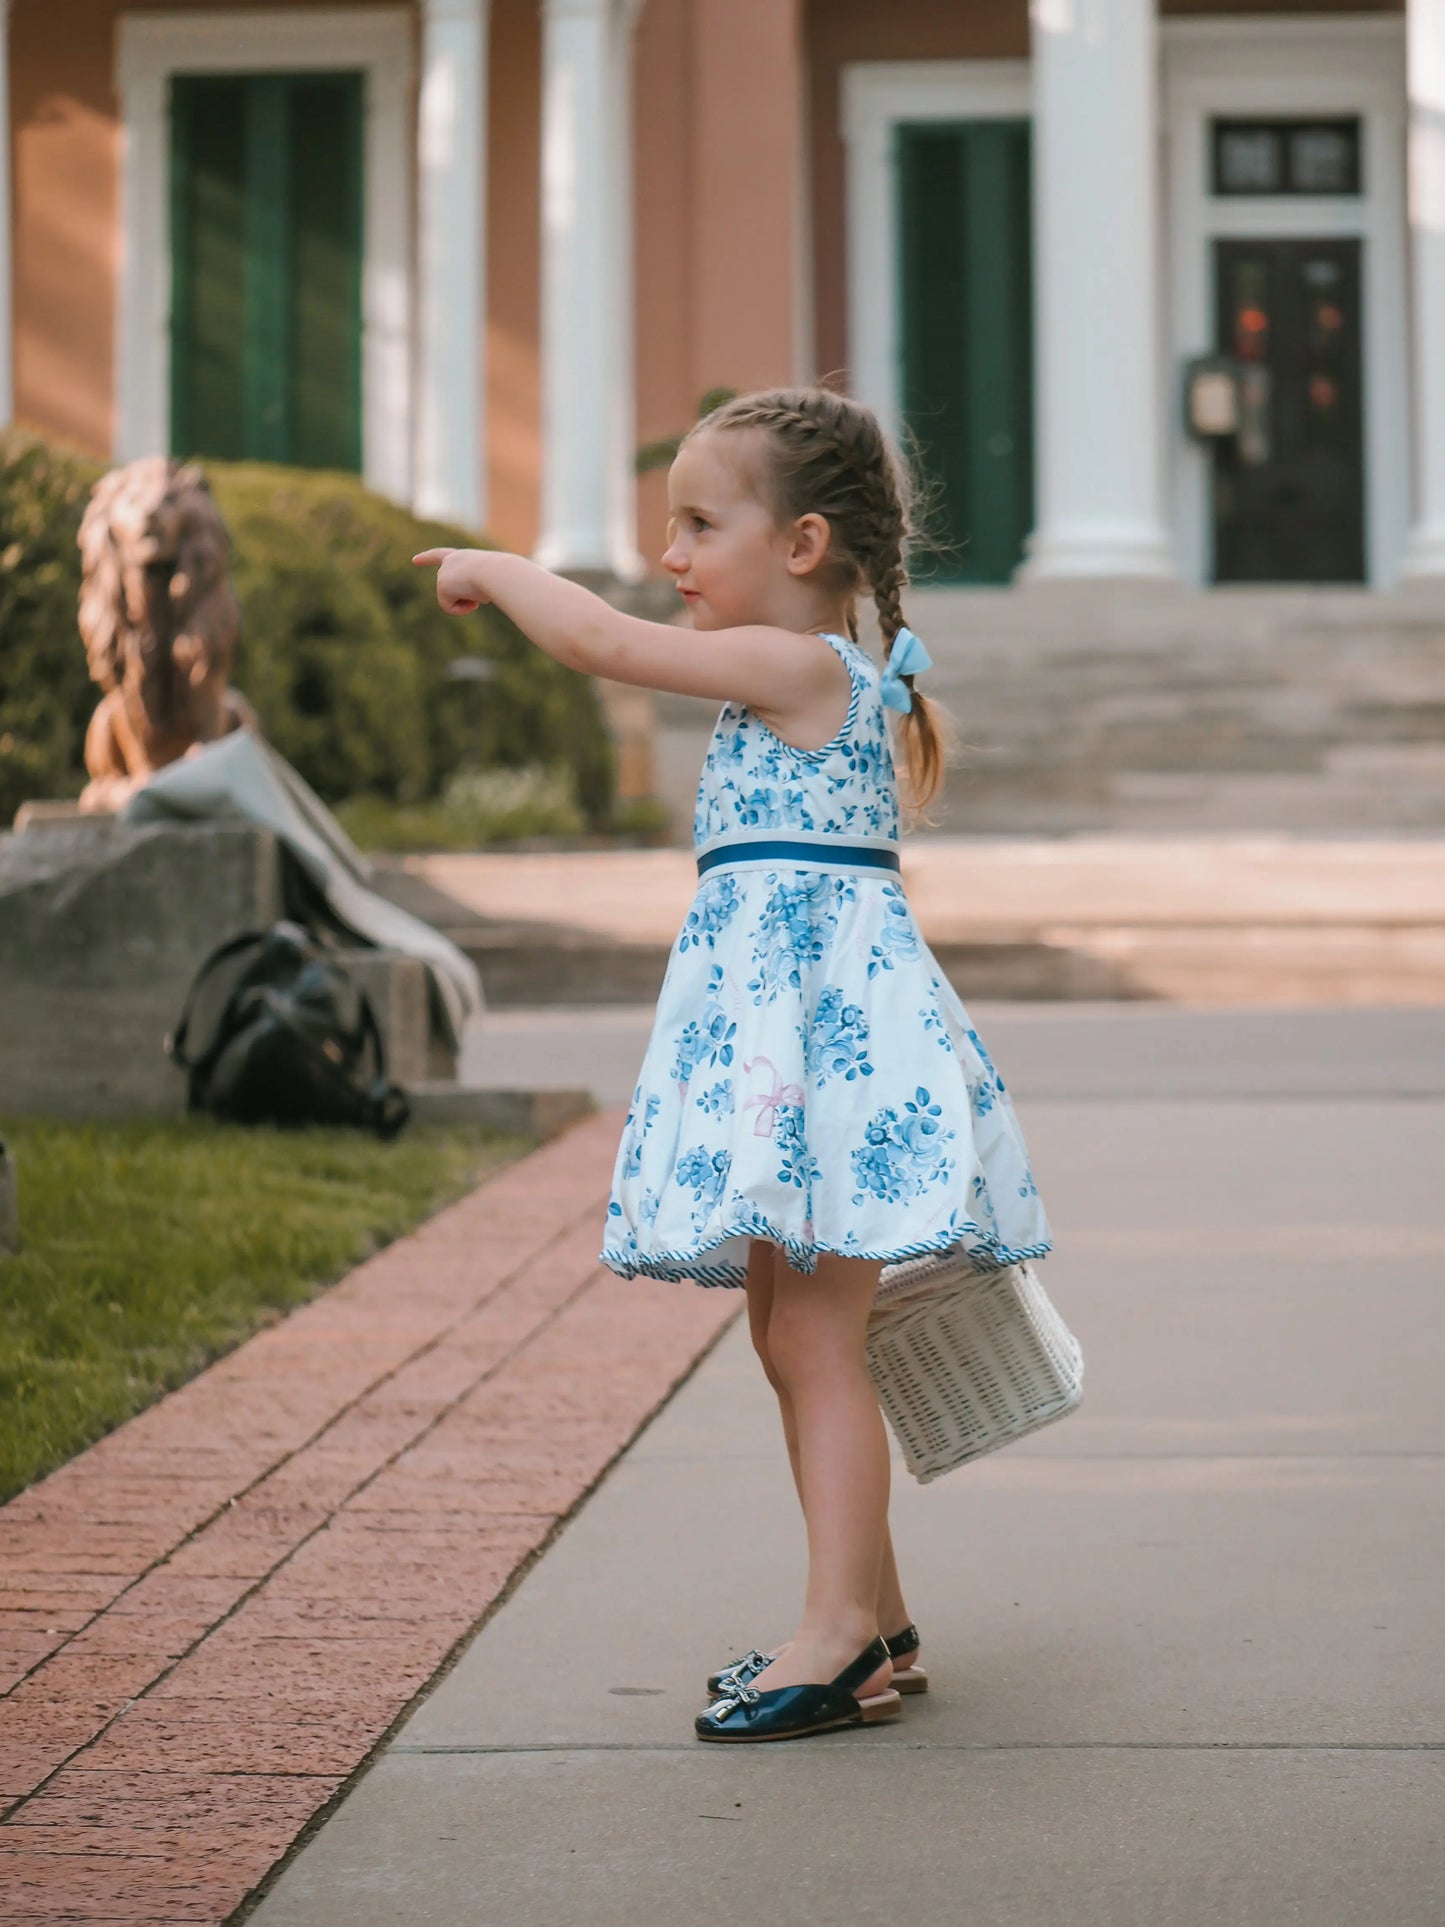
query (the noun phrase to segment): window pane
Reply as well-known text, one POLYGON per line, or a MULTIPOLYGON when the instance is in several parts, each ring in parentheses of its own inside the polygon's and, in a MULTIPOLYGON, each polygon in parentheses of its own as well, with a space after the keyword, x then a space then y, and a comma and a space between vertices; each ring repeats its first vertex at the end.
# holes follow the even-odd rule
POLYGON ((179 77, 173 87, 173 189, 172 446, 176 453, 237 459, 245 454, 244 352, 246 313, 245 86, 243 80, 179 77))
POLYGON ((290 387, 291 461, 299 465, 354 470, 361 468, 362 81, 359 76, 319 76, 295 81, 291 88, 290 387))
POLYGON ((1220 193, 1279 192, 1282 186, 1281 144, 1277 132, 1270 128, 1235 128, 1221 131, 1219 142, 1218 182, 1220 193))
POLYGON ((1356 170, 1357 141, 1353 130, 1340 127, 1299 128, 1290 137, 1290 179, 1295 190, 1304 193, 1353 193, 1357 191, 1356 170))

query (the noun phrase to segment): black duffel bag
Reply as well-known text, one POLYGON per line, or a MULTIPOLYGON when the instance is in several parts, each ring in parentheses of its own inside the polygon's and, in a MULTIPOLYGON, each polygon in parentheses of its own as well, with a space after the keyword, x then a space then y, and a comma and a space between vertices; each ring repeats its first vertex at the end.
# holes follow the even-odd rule
POLYGON ((190 1108, 240 1123, 357 1125, 374 1131, 385 1140, 397 1135, 410 1117, 405 1094, 388 1082, 383 1039, 369 998, 338 963, 329 959, 302 925, 284 921, 263 932, 248 932, 221 945, 198 970, 167 1052, 188 1075, 190 1108), (252 951, 199 1048, 189 1042, 193 1018, 222 966, 252 951))

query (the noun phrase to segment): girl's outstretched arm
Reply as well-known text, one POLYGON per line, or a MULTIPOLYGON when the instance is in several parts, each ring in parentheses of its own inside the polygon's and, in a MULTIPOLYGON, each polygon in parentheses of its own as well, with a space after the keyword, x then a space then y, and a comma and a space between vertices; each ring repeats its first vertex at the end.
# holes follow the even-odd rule
POLYGON ((417 566, 436 566, 438 603, 450 614, 468 614, 485 602, 495 603, 534 643, 563 664, 582 673, 669 692, 746 703, 768 716, 804 715, 836 685, 840 670, 835 653, 819 637, 759 625, 701 632, 627 616, 590 591, 512 553, 435 548, 413 557, 417 566))

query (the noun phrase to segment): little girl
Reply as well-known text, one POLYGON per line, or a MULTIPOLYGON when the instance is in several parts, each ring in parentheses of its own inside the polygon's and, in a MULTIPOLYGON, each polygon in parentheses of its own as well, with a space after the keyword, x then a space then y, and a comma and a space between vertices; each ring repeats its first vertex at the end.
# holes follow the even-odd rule
POLYGON ((922 809, 940 782, 943 751, 933 710, 912 685, 930 659, 901 619, 908 523, 905 475, 871 411, 829 390, 800 388, 745 395, 704 418, 685 439, 669 474, 670 542, 662 560, 692 614, 692 633, 622 615, 591 593, 509 553, 429 550, 442 607, 458 615, 494 601, 543 649, 578 672, 724 702, 702 773, 694 826, 700 886, 675 945, 615 1169, 602 1261, 619 1273, 745 1288, 752 1339, 775 1393, 807 1531, 808 1581, 796 1635, 773 1653, 755 1651, 708 1680, 716 1701, 695 1722, 699 1739, 747 1742, 795 1737, 891 1717, 926 1681, 888 1530, 889 1452, 864 1353, 867 1324, 882 1263, 959 1246, 981 1270, 1044 1256, 1051 1240, 1009 1099, 964 1010, 921 938, 899 880, 897 788, 885 710, 899 712, 909 804, 922 809), (857 641, 855 598, 872 593, 888 655, 883 676, 857 641))

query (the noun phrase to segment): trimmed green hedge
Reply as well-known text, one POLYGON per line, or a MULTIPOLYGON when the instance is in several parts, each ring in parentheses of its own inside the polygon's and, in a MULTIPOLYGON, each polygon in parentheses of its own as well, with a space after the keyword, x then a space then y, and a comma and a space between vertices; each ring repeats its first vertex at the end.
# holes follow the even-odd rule
POLYGON ((75 796, 84 784, 83 747, 85 728, 101 694, 90 681, 76 621, 81 566, 75 538, 90 491, 103 467, 8 432, 0 435, 0 830, 8 827, 17 806, 28 798, 75 796))
MULTIPOLYGON (((460 622, 437 607, 432 572, 414 569, 411 554, 430 546, 475 546, 475 536, 423 520, 368 492, 355 477, 259 465, 206 462, 205 469, 233 540, 233 574, 244 614, 233 682, 257 708, 269 739, 329 803, 364 794, 407 805, 432 800, 459 769, 546 767, 568 771, 587 823, 602 828, 610 821, 613 781, 610 745, 592 685, 537 650, 493 608, 460 622), (484 684, 452 680, 447 666, 466 654, 485 658, 492 672, 484 684)), ((0 441, 0 825, 26 797, 75 795, 83 785, 83 735, 98 694, 88 682, 76 618, 80 573, 76 536, 88 494, 102 466, 13 432, 0 441)))

